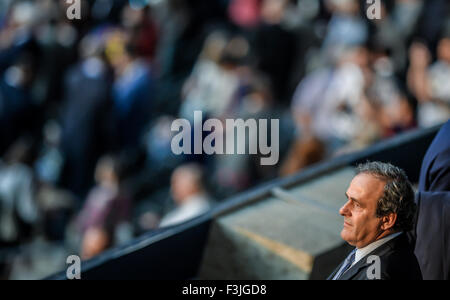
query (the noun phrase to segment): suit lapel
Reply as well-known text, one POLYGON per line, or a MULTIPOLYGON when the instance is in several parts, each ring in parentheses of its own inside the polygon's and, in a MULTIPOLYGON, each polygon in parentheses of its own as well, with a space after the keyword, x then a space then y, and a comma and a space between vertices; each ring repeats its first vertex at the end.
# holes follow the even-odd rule
POLYGON ((362 259, 343 274, 338 280, 349 280, 351 279, 359 273, 361 269, 365 268, 369 266, 366 259, 364 258, 362 258, 362 259))
POLYGON ((328 280, 333 280, 333 279, 337 273, 340 269, 345 261, 344 259, 344 262, 341 263, 332 273, 327 279, 328 280))
POLYGON ((389 250, 393 248, 396 243, 403 242, 402 238, 403 239, 405 239, 405 235, 403 232, 402 234, 395 238, 389 241, 365 256, 346 272, 343 274, 339 280, 350 280, 353 278, 362 271, 362 270, 371 266, 372 265, 367 262, 367 258, 373 255, 375 255, 381 257, 386 254, 389 250))

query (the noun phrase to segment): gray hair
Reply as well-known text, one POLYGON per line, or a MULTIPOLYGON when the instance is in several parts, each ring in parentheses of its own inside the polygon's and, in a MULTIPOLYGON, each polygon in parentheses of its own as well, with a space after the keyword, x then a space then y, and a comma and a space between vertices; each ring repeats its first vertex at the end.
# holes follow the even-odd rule
POLYGON ((364 164, 360 164, 356 169, 358 174, 369 174, 385 182, 384 193, 378 201, 376 213, 376 217, 382 217, 393 213, 397 213, 397 220, 394 226, 394 230, 399 231, 409 231, 413 229, 417 207, 414 198, 414 192, 411 184, 405 172, 401 169, 388 163, 376 162, 369 162, 364 164))

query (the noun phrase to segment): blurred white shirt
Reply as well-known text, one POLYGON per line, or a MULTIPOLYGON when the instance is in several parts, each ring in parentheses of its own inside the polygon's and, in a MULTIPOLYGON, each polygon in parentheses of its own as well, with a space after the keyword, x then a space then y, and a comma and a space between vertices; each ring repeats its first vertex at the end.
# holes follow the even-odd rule
POLYGON ((429 80, 432 99, 436 99, 440 101, 429 101, 424 103, 420 103, 418 110, 418 116, 419 126, 423 128, 430 127, 444 123, 450 118, 450 86, 448 83, 450 76, 450 66, 447 62, 438 61, 429 68, 429 80))
POLYGON ((196 195, 186 200, 186 203, 180 206, 171 212, 166 215, 162 220, 159 227, 166 227, 179 224, 199 216, 207 212, 210 208, 210 204, 207 196, 203 195, 196 195))

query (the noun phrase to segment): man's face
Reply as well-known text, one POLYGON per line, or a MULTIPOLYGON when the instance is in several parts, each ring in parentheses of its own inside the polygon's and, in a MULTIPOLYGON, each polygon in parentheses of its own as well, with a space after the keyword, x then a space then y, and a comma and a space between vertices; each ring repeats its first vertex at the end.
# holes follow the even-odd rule
POLYGON ((381 226, 382 225, 381 218, 376 218, 376 210, 378 200, 383 194, 385 183, 371 175, 362 173, 356 176, 352 181, 346 193, 348 201, 340 210, 340 214, 344 217, 344 227, 341 233, 341 237, 351 245, 359 248, 363 248, 376 240, 382 231, 381 226))
POLYGON ((438 49, 438 55, 439 59, 447 62, 450 63, 450 38, 444 38, 439 42, 438 49))
POLYGON ((173 173, 171 184, 171 192, 174 199, 177 205, 181 205, 185 203, 185 200, 194 195, 198 193, 198 184, 195 180, 193 176, 186 170, 178 170, 173 173))

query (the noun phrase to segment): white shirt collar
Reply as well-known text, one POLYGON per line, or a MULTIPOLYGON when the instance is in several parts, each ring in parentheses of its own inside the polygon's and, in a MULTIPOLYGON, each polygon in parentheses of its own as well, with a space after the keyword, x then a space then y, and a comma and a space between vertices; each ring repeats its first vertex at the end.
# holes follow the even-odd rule
POLYGON ((355 258, 355 260, 352 266, 354 265, 366 256, 372 252, 386 243, 402 234, 404 232, 398 232, 376 241, 363 248, 359 249, 356 249, 355 258))

